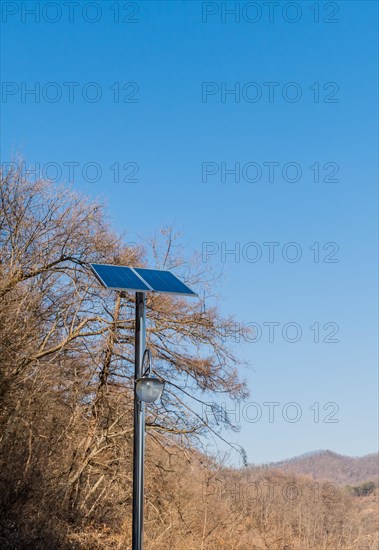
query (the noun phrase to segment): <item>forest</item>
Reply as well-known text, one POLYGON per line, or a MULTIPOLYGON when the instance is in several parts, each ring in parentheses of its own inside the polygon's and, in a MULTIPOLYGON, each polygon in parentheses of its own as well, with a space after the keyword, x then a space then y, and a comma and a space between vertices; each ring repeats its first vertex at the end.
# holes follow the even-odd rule
POLYGON ((224 316, 212 295, 212 274, 198 257, 185 258, 180 248, 180 238, 171 227, 164 227, 140 246, 128 245, 128 234, 119 235, 113 230, 105 206, 69 189, 46 181, 31 181, 16 162, 1 175, 0 202, 0 547, 5 550, 131 549, 134 337, 134 295, 110 292, 100 287, 88 268, 90 262, 170 269, 198 292, 199 299, 189 300, 174 296, 156 294, 147 296, 147 339, 155 370, 166 383, 162 399, 147 408, 146 457, 145 550, 265 550, 370 550, 378 547, 375 517, 377 488, 367 492, 321 481, 289 471, 248 465, 243 449, 232 449, 244 457, 245 467, 232 467, 221 453, 210 455, 206 452, 207 436, 227 442, 228 430, 237 429, 226 417, 221 427, 199 413, 202 404, 229 398, 244 401, 249 392, 241 374, 245 363, 229 344, 236 329, 241 337, 241 326, 233 316, 224 316))

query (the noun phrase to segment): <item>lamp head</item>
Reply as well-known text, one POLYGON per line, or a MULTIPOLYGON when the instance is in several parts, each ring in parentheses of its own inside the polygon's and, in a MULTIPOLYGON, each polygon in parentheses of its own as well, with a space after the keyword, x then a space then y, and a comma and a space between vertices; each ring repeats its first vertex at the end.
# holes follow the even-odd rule
POLYGON ((148 376, 144 376, 136 381, 136 392, 137 396, 140 400, 145 402, 150 403, 154 402, 161 397, 164 387, 164 383, 159 379, 150 375, 148 376))

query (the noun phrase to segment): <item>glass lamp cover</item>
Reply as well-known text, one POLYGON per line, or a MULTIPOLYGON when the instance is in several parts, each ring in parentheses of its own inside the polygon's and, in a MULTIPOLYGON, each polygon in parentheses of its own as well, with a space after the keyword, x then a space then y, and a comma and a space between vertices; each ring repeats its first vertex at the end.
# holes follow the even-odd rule
POLYGON ((145 402, 150 403, 155 402, 162 394, 164 383, 156 377, 147 376, 139 379, 136 383, 136 392, 139 399, 145 402))

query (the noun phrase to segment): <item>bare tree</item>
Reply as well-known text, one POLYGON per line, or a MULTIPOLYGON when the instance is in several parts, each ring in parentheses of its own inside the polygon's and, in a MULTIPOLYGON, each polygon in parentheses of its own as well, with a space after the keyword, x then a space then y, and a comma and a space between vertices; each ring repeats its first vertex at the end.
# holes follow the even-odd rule
MULTIPOLYGON (((127 464, 126 456, 130 452, 132 421, 131 411, 133 370, 134 296, 111 294, 98 287, 88 268, 89 262, 106 262, 124 265, 146 265, 142 249, 128 247, 109 227, 102 207, 65 188, 56 188, 48 182, 29 182, 14 164, 9 171, 1 175, 0 200, 1 217, 0 228, 1 361, 0 392, 2 403, 1 421, 3 458, 11 451, 16 454, 23 480, 29 480, 43 465, 54 488, 54 498, 60 495, 63 510, 87 519, 101 509, 111 513, 111 495, 122 463, 127 464), (45 454, 45 442, 50 448, 45 454)), ((208 425, 192 408, 191 399, 199 400, 204 392, 219 392, 239 397, 246 395, 245 385, 238 380, 235 360, 220 336, 235 325, 232 318, 223 318, 215 307, 207 309, 197 301, 190 303, 179 298, 156 295, 148 298, 148 344, 154 358, 156 371, 167 381, 167 390, 161 404, 150 411, 148 425, 153 437, 162 444, 161 437, 197 437, 208 425)), ((200 289, 206 286, 205 272, 200 264, 198 272, 176 255, 173 231, 165 228, 162 232, 164 248, 159 251, 157 239, 151 245, 151 256, 158 265, 176 270, 191 277, 191 284, 200 289)))

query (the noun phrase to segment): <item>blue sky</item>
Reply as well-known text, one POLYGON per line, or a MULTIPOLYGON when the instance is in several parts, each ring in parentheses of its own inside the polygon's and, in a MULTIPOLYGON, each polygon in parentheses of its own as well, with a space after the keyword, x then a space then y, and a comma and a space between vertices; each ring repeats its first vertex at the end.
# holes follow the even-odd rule
POLYGON ((250 423, 242 413, 240 434, 230 436, 246 448, 250 462, 277 460, 315 449, 327 448, 343 454, 360 455, 377 450, 377 86, 377 2, 281 2, 278 6, 260 2, 82 2, 71 9, 55 2, 2 2, 2 102, 1 159, 6 163, 14 152, 21 152, 29 165, 39 162, 50 176, 68 183, 70 162, 74 169, 74 187, 107 201, 115 229, 127 230, 131 242, 150 235, 163 225, 173 224, 182 231, 182 241, 186 254, 214 251, 206 260, 225 274, 216 287, 224 313, 234 313, 244 323, 257 323, 263 332, 259 343, 240 343, 238 353, 252 365, 245 373, 251 392, 250 400, 262 408, 262 419, 250 423), (270 423, 267 402, 276 402, 274 421, 270 423), (273 342, 268 337, 269 322, 278 323, 273 342), (322 341, 337 326, 336 343, 322 341), (269 262, 269 243, 276 242, 273 261, 269 262), (320 343, 315 343, 315 323, 319 323, 320 343), (301 418, 295 423, 288 419, 301 410, 301 418), (314 409, 320 407, 320 422, 315 422, 314 409), (237 249, 237 253, 223 256, 223 249, 237 249), (334 422, 324 421, 338 407, 334 422), (115 168, 119 165, 120 181, 115 181, 115 168), (254 249, 263 253, 254 263, 254 249), (269 162, 275 171, 269 182, 269 162), (302 256, 297 262, 290 261, 295 253, 302 256), (35 95, 25 93, 37 85, 35 95), (319 262, 313 256, 319 248, 319 262), (236 174, 223 173, 234 168, 236 174))

